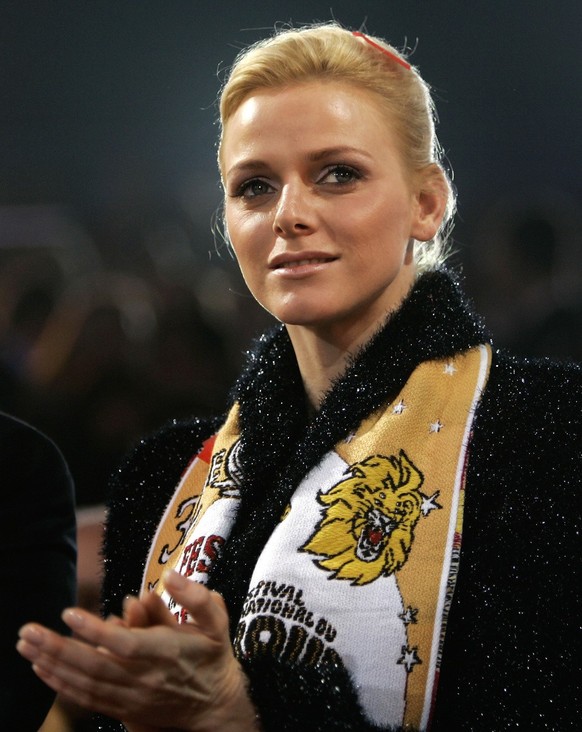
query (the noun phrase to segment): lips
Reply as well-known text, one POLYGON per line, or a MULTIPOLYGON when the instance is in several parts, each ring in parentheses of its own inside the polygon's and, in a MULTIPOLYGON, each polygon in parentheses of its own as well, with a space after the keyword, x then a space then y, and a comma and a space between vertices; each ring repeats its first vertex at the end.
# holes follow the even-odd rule
POLYGON ((317 254, 312 255, 310 254, 288 255, 280 255, 274 258, 270 266, 272 270, 287 269, 293 269, 306 266, 312 266, 320 264, 325 264, 333 261, 338 258, 336 257, 328 255, 317 254))
POLYGON ((315 258, 311 259, 303 259, 279 264, 274 267, 275 269, 288 268, 294 268, 306 265, 322 264, 327 262, 332 261, 332 258, 315 258))

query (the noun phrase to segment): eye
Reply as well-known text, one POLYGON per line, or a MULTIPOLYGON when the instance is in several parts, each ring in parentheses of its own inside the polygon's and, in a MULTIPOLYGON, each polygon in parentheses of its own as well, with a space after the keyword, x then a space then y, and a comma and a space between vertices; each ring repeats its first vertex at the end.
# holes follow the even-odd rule
POLYGON ((334 185, 347 185, 353 183, 361 178, 362 176, 359 171, 352 167, 344 164, 339 164, 329 167, 324 173, 318 182, 323 184, 330 183, 334 185))
POLYGON ((240 197, 249 199, 252 198, 270 193, 274 190, 270 184, 263 180, 258 178, 254 178, 243 182, 242 184, 238 186, 235 193, 235 197, 240 197))

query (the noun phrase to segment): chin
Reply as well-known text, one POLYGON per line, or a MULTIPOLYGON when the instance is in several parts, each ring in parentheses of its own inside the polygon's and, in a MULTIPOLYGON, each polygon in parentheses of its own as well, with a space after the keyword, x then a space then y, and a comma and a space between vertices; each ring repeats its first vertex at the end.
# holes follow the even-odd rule
POLYGON ((269 313, 279 321, 287 325, 302 326, 310 327, 325 324, 341 318, 341 314, 334 312, 330 312, 329 309, 322 309, 321 302, 317 303, 294 302, 272 307, 263 306, 269 313))

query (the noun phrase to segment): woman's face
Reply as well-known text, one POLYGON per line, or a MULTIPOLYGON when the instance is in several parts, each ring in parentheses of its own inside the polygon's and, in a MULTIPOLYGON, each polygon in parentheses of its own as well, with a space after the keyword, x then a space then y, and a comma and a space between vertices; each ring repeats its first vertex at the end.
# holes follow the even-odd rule
POLYGON ((225 126, 221 154, 221 164, 226 194, 225 211, 228 233, 247 285, 260 304, 283 323, 315 329, 319 333, 333 333, 338 327, 361 332, 375 326, 403 300, 415 276, 410 244, 412 238, 427 240, 435 234, 438 223, 427 229, 427 208, 404 167, 396 137, 372 94, 345 83, 316 81, 276 90, 261 90, 246 99, 225 126))

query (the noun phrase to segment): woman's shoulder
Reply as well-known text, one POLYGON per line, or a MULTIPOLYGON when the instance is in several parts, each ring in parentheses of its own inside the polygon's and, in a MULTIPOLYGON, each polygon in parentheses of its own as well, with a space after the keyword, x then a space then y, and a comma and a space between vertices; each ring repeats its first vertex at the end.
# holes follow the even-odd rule
POLYGON ((570 460, 579 459, 582 428, 582 367, 577 363, 556 361, 548 358, 540 359, 519 358, 497 350, 493 355, 489 378, 478 409, 475 427, 474 450, 480 445, 486 445, 486 452, 492 454, 504 450, 512 454, 536 451, 541 455, 552 452, 570 460))
POLYGON ((498 368, 505 369, 512 373, 519 374, 526 374, 533 378, 540 380, 550 377, 554 378, 559 377, 582 380, 582 364, 568 360, 561 360, 550 357, 540 357, 530 358, 521 356, 517 356, 503 349, 495 350, 493 362, 498 368))
POLYGON ((496 392, 503 405, 503 399, 538 409, 551 409, 557 406, 567 411, 576 411, 582 401, 582 365, 572 362, 554 360, 550 358, 524 358, 516 357, 503 351, 495 351, 493 358, 488 385, 491 392, 496 392))
POLYGON ((118 613, 121 609, 121 600, 125 594, 136 594, 139 590, 141 575, 150 544, 162 515, 184 471, 190 462, 199 452, 205 440, 214 434, 222 422, 221 418, 174 420, 154 433, 140 440, 128 454, 111 479, 107 499, 107 516, 102 554, 105 561, 105 572, 103 586, 104 611, 118 613))
POLYGON ((170 495, 184 470, 203 445, 204 441, 217 431, 222 419, 198 419, 174 420, 142 439, 129 451, 117 470, 111 477, 107 501, 110 519, 119 512, 126 513, 130 511, 136 515, 151 512, 157 513, 159 508, 165 506, 170 495))
POLYGON ((112 479, 113 483, 118 483, 120 478, 127 477, 145 470, 161 474, 168 470, 177 470, 182 462, 191 458, 200 448, 205 440, 215 432, 222 422, 222 418, 207 418, 203 419, 193 418, 181 420, 173 420, 154 432, 144 437, 130 449, 112 479))

